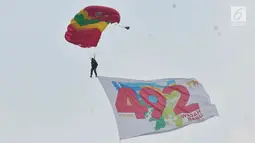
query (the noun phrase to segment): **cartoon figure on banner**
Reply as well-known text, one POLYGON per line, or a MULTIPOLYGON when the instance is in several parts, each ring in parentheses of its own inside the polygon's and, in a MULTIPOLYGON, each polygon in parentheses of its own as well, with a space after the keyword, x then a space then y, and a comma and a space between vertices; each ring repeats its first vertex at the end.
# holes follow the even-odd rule
POLYGON ((197 103, 186 105, 189 99, 190 95, 186 87, 182 85, 176 85, 175 81, 171 80, 165 83, 165 85, 159 85, 155 83, 127 83, 117 82, 113 81, 112 83, 118 92, 116 103, 116 108, 120 115, 130 113, 134 113, 137 119, 147 119, 151 122, 155 122, 155 130, 159 130, 168 126, 174 126, 179 127, 184 126, 184 121, 188 121, 198 120, 203 117, 200 111, 199 105, 197 103))

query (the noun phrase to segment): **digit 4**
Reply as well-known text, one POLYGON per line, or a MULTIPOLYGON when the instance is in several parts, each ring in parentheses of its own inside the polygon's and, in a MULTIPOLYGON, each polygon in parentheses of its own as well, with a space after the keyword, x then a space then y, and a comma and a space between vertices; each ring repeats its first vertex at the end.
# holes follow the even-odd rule
POLYGON ((145 117, 145 113, 149 111, 145 105, 141 105, 136 96, 136 94, 134 90, 130 88, 119 88, 117 97, 115 105, 118 112, 123 113, 135 113, 137 119, 144 119, 145 117))

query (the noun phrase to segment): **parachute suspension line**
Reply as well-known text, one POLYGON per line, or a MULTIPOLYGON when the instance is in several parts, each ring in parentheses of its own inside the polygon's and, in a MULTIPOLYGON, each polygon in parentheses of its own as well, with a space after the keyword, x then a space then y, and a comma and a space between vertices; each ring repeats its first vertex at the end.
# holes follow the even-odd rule
MULTIPOLYGON (((87 53, 87 57, 89 57, 89 59, 95 58, 96 57, 96 53, 94 51, 91 57, 91 51, 90 54, 88 51, 87 53)), ((75 45, 75 49, 76 47, 77 46, 79 45, 75 45)))
POLYGON ((89 59, 96 58, 96 53, 94 51, 92 57, 90 52, 89 54, 88 52, 89 56, 88 55, 89 59))

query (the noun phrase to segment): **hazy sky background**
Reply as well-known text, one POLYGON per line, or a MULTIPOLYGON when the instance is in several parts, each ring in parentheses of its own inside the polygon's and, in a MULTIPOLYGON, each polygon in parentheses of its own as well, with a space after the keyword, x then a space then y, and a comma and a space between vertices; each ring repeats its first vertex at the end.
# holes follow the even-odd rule
POLYGON ((199 124, 194 124, 175 131, 157 135, 145 136, 121 141, 125 143, 243 143, 255 143, 255 137, 254 89, 255 75, 255 51, 254 47, 255 15, 255 4, 253 0, 163 0, 159 1, 153 0, 54 0, 0 0, 0 7, 1 25, 0 44, 0 143, 118 143, 118 136, 117 127, 114 116, 106 95, 98 80, 89 78, 90 63, 89 58, 95 50, 99 62, 98 75, 142 79, 152 79, 166 77, 193 77, 199 80, 211 96, 211 100, 218 108, 220 116, 199 124), (89 50, 76 47, 65 41, 64 36, 67 26, 73 16, 83 8, 92 4, 97 4, 109 6, 118 9, 122 17, 122 25, 131 25, 131 31, 126 31, 115 26, 109 26, 103 34, 98 48, 89 50), (237 6, 243 5, 247 7, 247 26, 233 27, 230 20, 230 5, 237 6), (221 36, 213 29, 216 24, 219 28, 221 36), (176 4, 176 9, 172 8, 172 4, 176 4))

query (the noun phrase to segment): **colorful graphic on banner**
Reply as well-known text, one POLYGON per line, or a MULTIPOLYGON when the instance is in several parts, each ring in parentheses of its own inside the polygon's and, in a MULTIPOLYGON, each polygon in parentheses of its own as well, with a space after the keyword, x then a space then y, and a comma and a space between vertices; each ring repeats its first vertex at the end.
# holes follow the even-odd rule
POLYGON ((172 78, 153 80, 140 80, 119 78, 107 77, 103 77, 99 76, 98 78, 106 94, 113 109, 118 128, 120 139, 126 139, 143 135, 155 134, 172 131, 181 128, 190 124, 202 122, 208 120, 208 119, 218 115, 218 112, 216 106, 210 102, 210 98, 202 86, 197 80, 188 78, 172 78))
MULTIPOLYGON (((134 113, 137 119, 145 119, 145 118, 151 122, 155 122, 155 130, 159 130, 168 126, 172 126, 179 127, 184 126, 184 119, 187 119, 188 121, 197 120, 203 119, 203 116, 197 103, 192 103, 194 104, 187 105, 188 99, 189 101, 190 94, 186 87, 182 85, 177 85, 175 80, 169 80, 165 82, 165 85, 160 85, 156 83, 129 83, 112 81, 112 83, 118 92, 115 105, 118 112, 125 116, 130 116, 130 113, 134 113)), ((192 88, 196 88, 198 82, 194 80, 187 82, 187 85, 192 88)))

